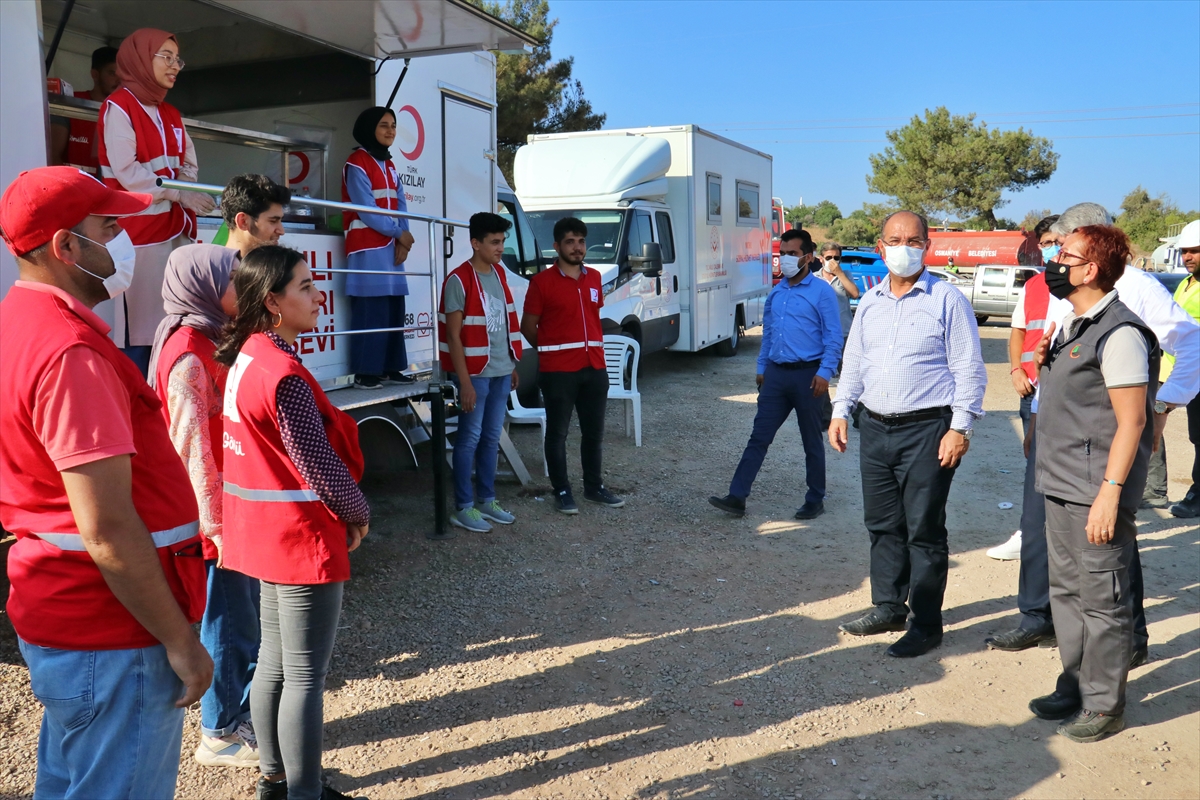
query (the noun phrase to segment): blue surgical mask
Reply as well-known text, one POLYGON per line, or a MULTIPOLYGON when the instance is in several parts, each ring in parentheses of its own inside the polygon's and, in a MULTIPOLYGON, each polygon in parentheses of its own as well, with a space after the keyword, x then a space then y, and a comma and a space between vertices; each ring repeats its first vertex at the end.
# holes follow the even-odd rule
POLYGON ((1053 244, 1048 246, 1040 248, 1042 257, 1043 263, 1047 264, 1055 258, 1061 250, 1058 244, 1053 244))

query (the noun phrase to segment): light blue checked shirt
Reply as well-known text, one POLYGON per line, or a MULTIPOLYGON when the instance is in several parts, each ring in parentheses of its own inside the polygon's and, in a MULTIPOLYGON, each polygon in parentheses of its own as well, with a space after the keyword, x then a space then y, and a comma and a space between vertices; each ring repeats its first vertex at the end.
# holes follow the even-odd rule
POLYGON ((961 291, 925 272, 908 293, 898 299, 890 292, 890 277, 866 291, 860 301, 844 354, 844 363, 834 406, 834 416, 847 420, 858 402, 877 414, 899 414, 948 405, 953 409, 951 428, 970 430, 975 420, 984 416, 983 401, 988 376, 982 359, 978 330, 971 305, 961 291))

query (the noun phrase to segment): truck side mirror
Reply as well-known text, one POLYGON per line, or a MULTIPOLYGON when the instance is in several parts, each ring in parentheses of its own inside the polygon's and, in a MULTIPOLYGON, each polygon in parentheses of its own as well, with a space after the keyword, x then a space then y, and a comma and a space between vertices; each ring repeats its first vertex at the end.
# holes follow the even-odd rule
POLYGON ((638 273, 652 277, 661 275, 663 269, 661 247, 659 243, 643 243, 643 251, 641 256, 629 256, 628 260, 632 271, 638 273))

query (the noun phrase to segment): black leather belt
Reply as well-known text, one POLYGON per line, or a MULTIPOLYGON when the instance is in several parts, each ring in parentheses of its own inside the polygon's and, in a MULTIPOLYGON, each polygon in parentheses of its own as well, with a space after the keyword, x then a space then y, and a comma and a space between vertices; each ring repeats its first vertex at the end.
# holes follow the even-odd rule
POLYGON ((946 406, 924 409, 916 411, 896 414, 879 414, 862 405, 863 412, 869 417, 886 425, 898 425, 941 418, 952 414, 951 407, 946 406))
POLYGON ((821 361, 819 360, 790 362, 783 363, 775 362, 770 362, 776 367, 787 370, 793 370, 808 369, 820 366, 821 361))

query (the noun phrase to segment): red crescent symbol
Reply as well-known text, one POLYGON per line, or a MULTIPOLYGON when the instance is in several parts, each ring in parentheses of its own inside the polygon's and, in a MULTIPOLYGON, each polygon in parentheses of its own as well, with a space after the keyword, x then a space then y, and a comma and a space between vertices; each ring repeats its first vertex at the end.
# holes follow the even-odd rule
POLYGON ((301 166, 299 173, 294 177, 289 179, 289 184, 297 184, 303 181, 309 173, 310 169, 310 160, 306 154, 299 152, 293 152, 289 154, 299 159, 301 166))
POLYGON ((412 29, 406 32, 397 30, 397 34, 406 42, 410 45, 416 40, 419 39, 423 30, 423 15, 419 4, 412 2, 412 7, 416 17, 416 21, 412 29))
POLYGON ((422 119, 417 110, 412 105, 407 105, 400 108, 400 113, 409 113, 415 122, 417 134, 417 142, 414 148, 411 152, 401 151, 402 155, 408 160, 413 161, 420 157, 424 147, 425 141, 425 133, 422 119))

